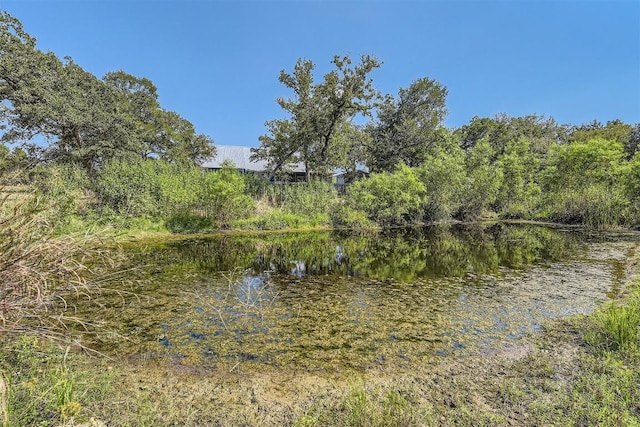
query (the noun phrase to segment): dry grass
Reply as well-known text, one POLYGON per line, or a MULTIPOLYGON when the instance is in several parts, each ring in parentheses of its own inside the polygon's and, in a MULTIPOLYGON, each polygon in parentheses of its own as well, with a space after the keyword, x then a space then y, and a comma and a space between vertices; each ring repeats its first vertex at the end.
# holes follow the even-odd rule
POLYGON ((6 193, 0 201, 0 333, 34 333, 56 339, 64 339, 68 322, 83 323, 82 319, 77 319, 67 313, 69 295, 75 297, 84 296, 88 298, 101 287, 108 278, 104 273, 116 270, 115 266, 122 260, 119 254, 97 234, 78 233, 61 236, 55 234, 57 216, 55 202, 36 194, 21 192, 19 197, 11 197, 11 193, 6 193))

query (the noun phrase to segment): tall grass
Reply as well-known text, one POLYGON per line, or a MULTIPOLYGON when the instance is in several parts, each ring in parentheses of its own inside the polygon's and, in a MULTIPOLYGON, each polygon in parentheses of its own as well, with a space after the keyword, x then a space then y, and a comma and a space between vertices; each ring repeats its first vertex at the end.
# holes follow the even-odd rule
POLYGON ((629 355, 640 355, 640 289, 634 288, 632 295, 628 297, 624 303, 614 302, 593 314, 592 328, 586 333, 585 338, 589 344, 597 348, 609 351, 617 351, 629 355))
POLYGON ((328 214, 331 208, 337 201, 337 193, 332 184, 323 181, 315 180, 317 181, 295 183, 279 184, 272 184, 265 187, 262 198, 271 206, 277 208, 281 208, 284 213, 311 217, 320 214, 328 214))
POLYGON ((581 224, 594 228, 603 228, 622 225, 632 222, 629 217, 629 203, 618 189, 601 185, 592 185, 582 189, 564 189, 556 193, 552 193, 549 198, 549 218, 562 223, 581 224))
POLYGON ((121 259, 119 253, 112 248, 106 247, 98 234, 78 233, 61 236, 56 234, 57 205, 49 199, 37 194, 25 195, 20 200, 10 200, 6 196, 0 199, 0 333, 16 334, 33 333, 56 339, 65 339, 66 321, 82 321, 66 314, 67 296, 91 295, 112 275, 121 259))
POLYGON ((330 216, 338 202, 338 195, 332 184, 321 181, 310 181, 312 182, 266 184, 262 190, 257 204, 259 207, 257 215, 247 218, 242 218, 232 222, 232 227, 242 229, 257 229, 262 230, 292 228, 307 228, 331 225, 330 216))

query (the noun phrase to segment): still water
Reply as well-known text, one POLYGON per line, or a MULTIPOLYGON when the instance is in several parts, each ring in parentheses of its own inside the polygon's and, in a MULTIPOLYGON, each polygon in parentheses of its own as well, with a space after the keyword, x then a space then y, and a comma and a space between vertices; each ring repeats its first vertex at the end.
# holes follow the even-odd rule
POLYGON ((615 237, 585 234, 575 230, 527 225, 492 224, 469 226, 442 226, 377 233, 324 232, 250 235, 225 235, 129 247, 133 265, 143 265, 134 271, 135 281, 128 281, 78 310, 82 315, 111 320, 104 327, 115 334, 91 343, 104 351, 148 357, 162 357, 197 366, 265 366, 322 369, 410 368, 414 364, 472 352, 495 352, 536 331, 547 318, 591 311, 600 303, 620 291, 625 279, 627 261, 638 245, 638 236, 615 237))

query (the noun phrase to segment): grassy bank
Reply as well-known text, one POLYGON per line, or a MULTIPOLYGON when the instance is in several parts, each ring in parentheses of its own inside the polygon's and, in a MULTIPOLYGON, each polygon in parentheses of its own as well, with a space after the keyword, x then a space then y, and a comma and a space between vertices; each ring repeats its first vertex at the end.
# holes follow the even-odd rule
MULTIPOLYGON (((143 357, 125 360, 92 357, 30 337, 3 342, 0 360, 0 422, 10 426, 33 425, 155 426, 160 425, 252 425, 343 426, 445 425, 477 426, 482 425, 592 425, 619 426, 640 425, 640 282, 637 278, 627 287, 623 297, 601 308, 591 316, 578 316, 549 322, 542 333, 495 355, 477 355, 414 368, 405 372, 377 370, 365 371, 306 372, 264 367, 257 371, 222 362, 217 369, 207 371, 162 358, 143 357)), ((640 270, 637 255, 634 271, 640 270)))

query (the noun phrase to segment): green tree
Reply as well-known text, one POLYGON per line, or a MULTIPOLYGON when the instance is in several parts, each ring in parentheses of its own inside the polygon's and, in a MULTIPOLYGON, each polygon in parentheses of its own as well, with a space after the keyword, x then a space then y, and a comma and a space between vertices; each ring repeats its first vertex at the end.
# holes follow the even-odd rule
POLYGON ((565 145, 557 145, 552 148, 544 175, 545 190, 553 191, 564 188, 578 188, 588 186, 594 183, 614 184, 619 177, 621 164, 624 158, 624 153, 622 144, 614 140, 592 139, 585 142, 577 142, 565 145))
POLYGON ((348 193, 349 202, 353 209, 365 212, 369 219, 385 226, 412 223, 421 220, 427 200, 427 191, 424 184, 420 181, 417 171, 401 163, 394 172, 373 173, 368 179, 357 181, 349 187, 348 193))
POLYGON ((102 80, 109 86, 115 89, 120 95, 119 109, 131 117, 135 124, 134 135, 136 139, 145 143, 143 148, 142 157, 146 157, 151 154, 157 154, 154 145, 156 139, 158 126, 157 121, 157 114, 160 109, 160 105, 158 99, 157 88, 149 79, 136 77, 121 70, 107 73, 102 80))
POLYGON ((149 79, 136 77, 123 71, 109 72, 103 79, 106 83, 117 90, 121 95, 121 110, 127 113, 135 124, 135 138, 143 143, 142 157, 153 157, 180 163, 198 163, 215 155, 215 150, 212 139, 206 135, 196 134, 193 124, 174 112, 163 110, 158 101, 157 88, 149 79))
POLYGON ((595 120, 580 126, 574 126, 570 131, 568 139, 572 143, 578 142, 585 143, 592 139, 611 140, 616 141, 622 145, 627 159, 631 159, 638 149, 638 145, 640 141, 640 124, 633 125, 624 123, 620 120, 616 120, 608 121, 604 126, 599 122, 595 120))
POLYGON ((336 145, 345 139, 336 137, 342 124, 359 115, 368 115, 372 107, 372 101, 378 94, 373 88, 369 74, 381 65, 379 61, 369 56, 362 56, 359 64, 352 66, 352 60, 347 56, 343 57, 335 56, 332 62, 336 68, 326 74, 322 82, 314 83, 313 73, 315 66, 310 60, 299 59, 292 74, 281 71, 279 79, 287 88, 293 91, 293 99, 278 98, 277 102, 288 114, 289 118, 273 120, 266 123, 267 134, 260 137, 261 146, 253 151, 253 158, 267 161, 272 177, 293 164, 304 163, 307 179, 313 173, 324 174, 338 165, 340 156, 344 149, 336 145))
POLYGON ((541 158, 545 158, 551 146, 566 139, 566 128, 557 124, 553 118, 541 116, 535 114, 521 117, 511 117, 505 114, 499 114, 492 118, 486 118, 474 117, 469 124, 463 126, 456 130, 456 135, 459 139, 462 148, 468 151, 474 147, 478 141, 484 139, 488 141, 494 152, 496 158, 502 154, 510 142, 523 138, 529 141, 531 151, 541 158))
POLYGON ((143 142, 136 138, 136 125, 132 118, 119 108, 118 95, 115 90, 68 59, 57 78, 58 85, 50 100, 39 107, 39 116, 34 119, 40 122, 39 133, 56 138, 48 150, 48 157, 59 162, 70 162, 82 165, 89 174, 93 176, 98 168, 111 159, 135 156, 143 150, 143 142))
POLYGON ((0 82, 1 120, 4 128, 3 141, 8 142, 28 142, 36 135, 42 135, 53 142, 47 154, 50 158, 64 162, 68 161, 80 164, 89 172, 93 172, 108 159, 127 153, 140 152, 137 138, 130 138, 135 124, 118 109, 117 93, 103 82, 84 70, 68 58, 63 63, 53 53, 44 53, 36 48, 35 40, 24 31, 20 22, 5 12, 0 12, 0 82))
POLYGON ((467 181, 466 172, 464 164, 465 154, 453 139, 449 137, 449 143, 441 146, 425 159, 422 165, 416 168, 417 174, 425 186, 428 197, 424 210, 424 219, 428 221, 434 221, 448 219, 460 208, 462 193, 467 181))
POLYGON ((121 71, 107 74, 104 81, 87 72, 69 58, 62 62, 53 53, 40 51, 36 46, 36 40, 25 32, 20 22, 5 12, 0 12, 0 130, 4 130, 1 142, 15 142, 30 143, 36 135, 44 136, 49 143, 45 150, 45 158, 62 163, 74 163, 82 165, 91 176, 101 167, 113 159, 129 158, 152 154, 162 157, 160 152, 173 161, 189 161, 196 162, 212 155, 213 146, 210 138, 196 134, 191 124, 174 113, 165 112, 159 108, 155 86, 147 79, 137 78, 121 71))
POLYGON ((461 206, 458 211, 457 215, 464 219, 480 219, 496 200, 502 179, 502 171, 499 165, 491 160, 495 156, 494 151, 487 139, 480 139, 468 153, 465 160, 465 165, 467 173, 467 179, 461 193, 461 206))
POLYGON ((377 123, 369 127, 372 139, 367 148, 367 163, 372 171, 393 171, 398 163, 403 163, 409 166, 417 166, 423 163, 429 154, 442 140, 440 129, 447 112, 445 106, 447 92, 446 88, 434 80, 427 78, 422 78, 415 81, 406 89, 400 88, 397 101, 391 96, 387 96, 383 103, 377 108, 377 123))
POLYGON ((625 196, 624 181, 624 173, 626 169, 622 144, 614 140, 593 139, 587 141, 555 146, 550 153, 548 165, 543 176, 543 184, 546 195, 548 215, 551 219, 572 223, 581 223, 596 227, 614 225, 628 220, 629 199, 625 196))
POLYGON ((335 166, 344 170, 345 182, 349 183, 356 179, 358 170, 362 170, 367 163, 366 147, 370 145, 371 141, 369 132, 367 132, 365 127, 346 121, 341 124, 335 135, 335 166))
POLYGON ((185 163, 198 164, 204 160, 215 155, 215 149, 213 141, 209 136, 202 134, 197 134, 192 123, 182 117, 178 114, 174 112, 162 110, 156 111, 158 130, 148 149, 159 158, 178 163, 185 163))
POLYGON ((498 158, 498 163, 502 172, 502 178, 496 202, 497 209, 504 216, 511 217, 530 218, 538 202, 541 190, 537 182, 538 174, 541 162, 531 150, 529 141, 523 138, 508 141, 503 153, 498 158))

